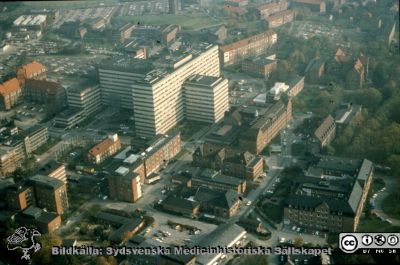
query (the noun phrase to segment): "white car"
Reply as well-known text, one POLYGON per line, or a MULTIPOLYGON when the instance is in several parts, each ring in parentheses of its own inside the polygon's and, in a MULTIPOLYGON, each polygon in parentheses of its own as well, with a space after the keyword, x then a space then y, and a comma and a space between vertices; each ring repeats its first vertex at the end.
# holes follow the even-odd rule
POLYGON ((248 201, 246 205, 249 206, 252 204, 252 201, 248 201))

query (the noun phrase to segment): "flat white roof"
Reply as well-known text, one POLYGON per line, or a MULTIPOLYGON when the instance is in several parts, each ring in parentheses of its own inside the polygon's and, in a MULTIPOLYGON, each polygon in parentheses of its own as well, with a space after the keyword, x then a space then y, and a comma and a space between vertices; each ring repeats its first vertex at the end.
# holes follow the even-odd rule
POLYGON ((132 164, 137 161, 140 157, 140 155, 131 154, 130 156, 126 158, 123 162, 125 163, 132 164))
POLYGON ((129 169, 125 167, 122 167, 122 166, 118 168, 115 172, 121 175, 127 175, 125 174, 129 173, 129 169))

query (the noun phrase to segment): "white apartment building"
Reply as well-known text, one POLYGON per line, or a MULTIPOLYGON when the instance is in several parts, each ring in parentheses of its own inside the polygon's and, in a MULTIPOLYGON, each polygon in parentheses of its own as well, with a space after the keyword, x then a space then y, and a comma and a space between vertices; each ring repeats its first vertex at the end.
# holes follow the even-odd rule
POLYGON ((185 118, 189 120, 210 123, 217 123, 224 117, 224 113, 229 110, 229 103, 228 80, 222 77, 218 77, 199 75, 194 75, 187 79, 183 85, 184 95, 185 118))
POLYGON ((182 85, 186 79, 195 74, 220 77, 220 65, 218 51, 218 46, 208 45, 199 50, 184 54, 178 58, 173 58, 166 62, 162 63, 164 67, 160 67, 147 73, 144 77, 134 82, 132 86, 133 92, 131 96, 133 99, 133 105, 135 120, 136 134, 146 136, 153 136, 157 134, 164 134, 184 118, 184 108, 183 89, 182 85))
POLYGON ((83 109, 85 111, 85 115, 88 116, 98 111, 101 107, 101 100, 100 89, 98 85, 92 85, 88 86, 82 85, 84 86, 69 88, 67 91, 67 96, 68 104, 70 107, 83 109))
POLYGON ((152 65, 141 60, 127 60, 121 59, 119 60, 113 60, 105 62, 98 67, 98 71, 101 93, 101 103, 108 106, 133 110, 132 89, 131 85, 137 80, 142 79, 147 72, 153 69, 152 65))

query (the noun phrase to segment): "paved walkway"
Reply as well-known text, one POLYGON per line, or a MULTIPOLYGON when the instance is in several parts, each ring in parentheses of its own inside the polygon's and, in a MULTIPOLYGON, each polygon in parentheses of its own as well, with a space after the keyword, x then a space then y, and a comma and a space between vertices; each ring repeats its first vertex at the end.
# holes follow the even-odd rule
POLYGON ((376 198, 375 199, 375 206, 376 204, 375 212, 376 212, 378 216, 382 216, 383 218, 388 219, 392 221, 392 225, 396 226, 400 226, 400 220, 398 219, 393 218, 384 213, 382 209, 382 202, 389 194, 394 193, 399 191, 396 189, 398 186, 394 177, 386 176, 381 176, 385 183, 386 190, 382 192, 378 192, 377 194, 378 194, 376 198))

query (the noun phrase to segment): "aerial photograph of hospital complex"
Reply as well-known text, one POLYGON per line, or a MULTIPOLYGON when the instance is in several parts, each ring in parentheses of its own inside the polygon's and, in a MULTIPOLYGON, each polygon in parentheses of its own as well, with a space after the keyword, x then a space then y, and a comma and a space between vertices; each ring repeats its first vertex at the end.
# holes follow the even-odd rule
POLYGON ((280 265, 343 264, 400 264, 400 81, 399 4, 398 0, 78 0, 74 1, 0 1, 0 264, 67 265, 280 265))

